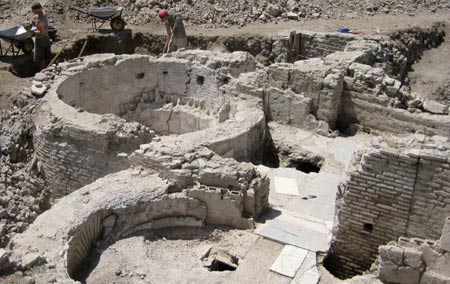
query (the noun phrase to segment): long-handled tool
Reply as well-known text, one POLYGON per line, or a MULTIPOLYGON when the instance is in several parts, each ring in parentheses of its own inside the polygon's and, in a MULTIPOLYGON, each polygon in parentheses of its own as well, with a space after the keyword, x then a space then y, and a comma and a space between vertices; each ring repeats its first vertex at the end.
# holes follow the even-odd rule
POLYGON ((51 61, 47 67, 47 68, 54 64, 64 49, 68 44, 67 42, 55 56, 51 61))

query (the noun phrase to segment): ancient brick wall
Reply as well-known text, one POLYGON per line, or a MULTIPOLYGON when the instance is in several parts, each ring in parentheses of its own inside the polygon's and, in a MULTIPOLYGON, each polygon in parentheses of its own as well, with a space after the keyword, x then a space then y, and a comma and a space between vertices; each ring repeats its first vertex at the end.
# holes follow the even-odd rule
POLYGON ((324 57, 328 55, 337 51, 344 51, 345 48, 348 42, 358 39, 358 36, 353 35, 349 34, 333 33, 298 33, 297 36, 300 36, 300 57, 309 58, 320 57, 324 57))
MULTIPOLYGON (((101 133, 86 131, 56 124, 52 125, 51 124, 46 127, 40 127, 35 133, 33 137, 33 141, 35 149, 35 154, 42 169, 41 172, 45 178, 52 194, 52 198, 62 197, 83 186, 90 183, 107 174, 128 168, 128 155, 119 153, 129 153, 143 143, 150 140, 152 135, 142 130, 142 137, 137 137, 130 133, 126 133, 119 130, 101 133)), ((129 132, 133 132, 132 127, 129 132)))
POLYGON ((450 158, 439 155, 429 155, 421 154, 417 169, 417 181, 415 185, 414 194, 412 202, 410 216, 406 236, 413 236, 421 238, 425 238, 438 239, 441 234, 444 217, 450 214, 450 158))
POLYGON ((419 236, 425 238, 438 238, 446 216, 450 214, 450 209, 447 205, 450 192, 449 174, 450 160, 446 157, 441 157, 436 154, 414 153, 407 153, 392 149, 380 149, 357 154, 356 158, 358 162, 340 188, 338 198, 337 223, 335 227, 335 235, 331 254, 325 264, 340 277, 348 277, 368 269, 378 254, 378 246, 397 239, 401 236, 419 236))

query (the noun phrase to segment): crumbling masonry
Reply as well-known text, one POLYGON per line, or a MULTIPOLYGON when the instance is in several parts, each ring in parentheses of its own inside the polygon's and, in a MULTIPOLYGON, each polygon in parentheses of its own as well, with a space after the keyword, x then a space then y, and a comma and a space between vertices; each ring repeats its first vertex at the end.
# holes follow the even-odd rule
MULTIPOLYGON (((48 183, 52 198, 60 198, 52 208, 38 217, 25 233, 15 236, 8 260, 2 266, 24 269, 43 263, 55 264, 50 272, 59 282, 70 283, 94 246, 106 245, 140 231, 177 226, 227 225, 238 228, 252 228, 254 220, 268 207, 269 179, 248 162, 261 163, 267 121, 275 121, 333 136, 336 129, 348 133, 359 128, 397 133, 417 132, 412 142, 394 142, 380 138, 367 148, 359 151, 340 188, 332 249, 327 260, 329 268, 343 278, 367 270, 378 254, 378 246, 401 237, 439 238, 445 218, 450 212, 450 174, 448 137, 450 133, 448 106, 425 100, 410 91, 404 82, 408 67, 419 58, 424 49, 439 45, 443 36, 438 27, 427 29, 412 29, 391 37, 381 36, 367 38, 336 34, 304 33, 298 35, 297 45, 293 54, 286 38, 273 43, 279 50, 277 61, 315 57, 290 63, 280 62, 264 67, 246 52, 218 53, 195 50, 155 57, 136 55, 95 55, 65 63, 37 74, 33 83, 34 90, 48 89, 35 114, 35 167, 48 183)), ((381 248, 381 265, 385 256, 381 248)))

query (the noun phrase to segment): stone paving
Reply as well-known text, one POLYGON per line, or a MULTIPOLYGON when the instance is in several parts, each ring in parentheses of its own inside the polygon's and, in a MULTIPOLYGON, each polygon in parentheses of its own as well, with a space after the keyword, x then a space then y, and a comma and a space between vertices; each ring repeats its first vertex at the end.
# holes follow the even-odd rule
MULTIPOLYGON (((323 166, 319 172, 305 173, 292 168, 270 168, 263 166, 258 166, 259 170, 267 174, 271 181, 271 187, 269 199, 272 208, 265 216, 266 222, 257 227, 255 233, 269 239, 285 244, 285 248, 273 265, 272 270, 283 275, 293 278, 291 283, 296 284, 304 283, 305 284, 318 283, 320 276, 316 266, 316 253, 325 253, 329 248, 332 235, 331 231, 333 224, 337 188, 342 179, 345 167, 351 160, 353 154, 363 142, 367 141, 367 137, 343 137, 331 138, 311 133, 303 130, 295 129, 295 135, 291 135, 290 143, 313 153, 320 153, 325 157, 323 166), (302 257, 285 256, 287 250, 295 255, 301 254, 302 257), (300 251, 305 251, 304 255, 300 253, 295 254, 296 249, 300 251), (293 268, 297 273, 292 274, 293 268)), ((272 130, 283 128, 279 133, 290 131, 287 126, 271 125, 273 139, 277 144, 277 131, 272 130)))

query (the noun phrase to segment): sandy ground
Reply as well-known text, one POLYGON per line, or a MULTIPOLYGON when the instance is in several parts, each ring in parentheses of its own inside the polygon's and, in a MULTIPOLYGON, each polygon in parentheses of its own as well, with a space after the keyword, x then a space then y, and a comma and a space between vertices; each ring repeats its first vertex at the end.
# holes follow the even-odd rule
POLYGON ((417 93, 421 97, 432 99, 436 99, 435 93, 440 86, 444 85, 446 81, 450 80, 450 23, 447 23, 445 30, 446 34, 445 41, 437 48, 426 51, 423 56, 422 59, 412 66, 412 70, 409 74, 411 89, 412 91, 417 93))
POLYGON ((170 284, 199 283, 268 283, 289 283, 291 279, 270 271, 270 267, 284 245, 263 239, 248 231, 208 227, 204 229, 172 229, 158 232, 151 235, 132 237, 120 240, 109 247, 102 253, 95 268, 88 277, 86 283, 104 284, 115 283, 119 284, 132 283, 166 283, 170 284), (234 256, 238 258, 238 265, 236 271, 209 271, 207 267, 211 263, 218 251, 234 256), (209 249, 209 256, 201 259, 209 249))
POLYGON ((6 70, 0 70, 0 110, 11 109, 12 105, 12 101, 11 100, 14 95, 24 88, 30 85, 31 81, 30 79, 17 77, 10 72, 6 70))

